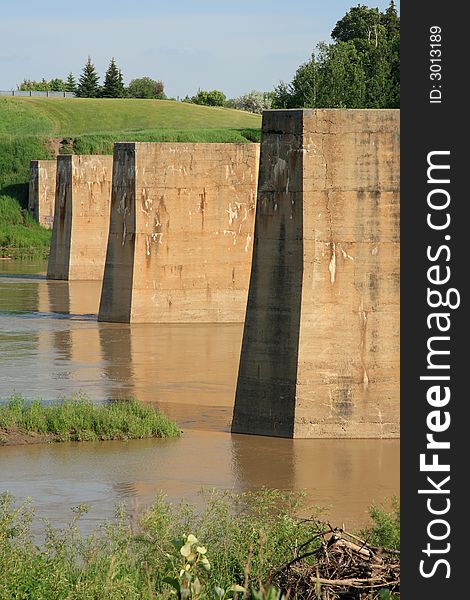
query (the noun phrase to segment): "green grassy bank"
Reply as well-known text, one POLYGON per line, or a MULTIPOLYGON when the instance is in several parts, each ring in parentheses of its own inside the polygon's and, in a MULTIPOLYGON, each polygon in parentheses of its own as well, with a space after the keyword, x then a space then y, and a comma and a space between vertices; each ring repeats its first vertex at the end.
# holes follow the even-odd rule
MULTIPOLYGON (((20 599, 115 600, 184 598, 190 600, 202 599, 251 598, 255 600, 280 600, 283 586, 279 573, 296 557, 303 556, 301 566, 291 571, 294 578, 302 576, 302 569, 314 570, 322 546, 318 532, 327 527, 314 519, 301 519, 297 515, 306 509, 302 495, 274 490, 238 494, 217 491, 207 494, 202 512, 184 502, 177 505, 170 504, 164 497, 157 497, 154 505, 141 516, 139 525, 133 524, 121 509, 115 521, 104 524, 88 537, 81 536, 77 522, 88 509, 83 506, 77 507, 68 527, 60 530, 44 525, 44 541, 41 545, 33 537, 32 528, 34 509, 28 504, 17 507, 9 494, 0 495, 0 600, 20 599)), ((369 529, 360 533, 367 539, 373 537, 381 546, 390 547, 399 537, 399 515, 397 506, 390 512, 375 508, 369 529), (388 534, 384 533, 383 522, 391 524, 388 534)), ((350 599, 384 600, 397 597, 385 587, 375 585, 366 597, 353 592, 343 597, 350 599)), ((306 591, 297 591, 291 586, 289 598, 324 599, 321 589, 312 583, 306 591)), ((333 599, 341 596, 327 595, 333 599)))
POLYGON ((51 232, 41 227, 27 215, 29 160, 51 158, 55 152, 83 154, 111 154, 115 141, 235 142, 244 143, 259 141, 261 120, 259 115, 225 108, 201 106, 162 100, 31 98, 0 98, 0 256, 19 257, 43 257, 47 255, 51 236, 51 232))
MULTIPOLYGON (((29 163, 31 159, 46 159, 51 157, 43 138, 29 136, 21 137, 7 136, 0 134, 0 256, 8 256, 17 257, 28 256, 43 257, 47 255, 51 237, 51 233, 34 221, 27 211, 28 197, 29 163)), ((5 116, 0 113, 0 124, 5 116)))
POLYGON ((154 437, 178 437, 181 433, 177 425, 151 406, 132 400, 114 401, 101 405, 93 403, 83 397, 79 397, 50 404, 44 404, 39 401, 27 402, 20 396, 13 396, 8 402, 0 404, 0 445, 5 444, 57 441, 82 441, 149 438, 154 437))

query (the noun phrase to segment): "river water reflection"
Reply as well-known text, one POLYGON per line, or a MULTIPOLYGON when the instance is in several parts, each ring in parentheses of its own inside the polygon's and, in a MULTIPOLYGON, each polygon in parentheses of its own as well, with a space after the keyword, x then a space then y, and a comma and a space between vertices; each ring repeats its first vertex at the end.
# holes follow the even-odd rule
POLYGON ((242 333, 242 325, 133 325, 98 323, 96 319, 101 285, 94 282, 60 282, 45 280, 45 264, 0 261, 0 398, 7 398, 14 390, 28 398, 55 399, 81 391, 94 401, 134 397, 156 404, 179 423, 185 433, 181 440, 158 440, 7 447, 0 448, 0 490, 11 490, 19 499, 32 495, 39 514, 47 516, 55 523, 62 524, 70 517, 70 508, 82 502, 91 505, 84 526, 111 516, 116 502, 125 501, 135 510, 149 505, 156 494, 163 490, 173 501, 184 497, 198 504, 202 487, 244 490, 266 486, 284 489, 306 489, 311 503, 326 507, 331 518, 357 527, 366 521, 368 507, 372 500, 379 502, 399 493, 399 444, 397 440, 290 440, 229 434, 229 429, 242 333))

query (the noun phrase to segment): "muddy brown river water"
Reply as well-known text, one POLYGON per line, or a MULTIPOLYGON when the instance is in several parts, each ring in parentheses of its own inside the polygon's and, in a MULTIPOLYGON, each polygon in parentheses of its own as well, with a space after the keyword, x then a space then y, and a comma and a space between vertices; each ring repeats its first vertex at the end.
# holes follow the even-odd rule
POLYGON ((367 510, 372 501, 382 502, 399 493, 399 442, 395 440, 292 440, 230 434, 230 424, 242 330, 241 324, 137 325, 98 323, 96 318, 101 285, 95 282, 62 282, 45 280, 45 263, 0 261, 0 398, 5 399, 16 391, 29 399, 53 400, 82 391, 93 401, 133 397, 156 404, 178 423, 184 431, 183 439, 0 447, 0 491, 9 490, 18 498, 32 497, 39 515, 48 517, 54 525, 62 525, 70 519, 72 507, 84 501, 91 508, 82 525, 85 529, 111 516, 117 503, 125 502, 134 513, 149 505, 157 493, 164 492, 173 501, 183 498, 201 504, 201 489, 217 488, 239 490, 256 489, 264 486, 290 490, 306 489, 311 504, 326 507, 328 518, 357 528, 367 522, 367 510))

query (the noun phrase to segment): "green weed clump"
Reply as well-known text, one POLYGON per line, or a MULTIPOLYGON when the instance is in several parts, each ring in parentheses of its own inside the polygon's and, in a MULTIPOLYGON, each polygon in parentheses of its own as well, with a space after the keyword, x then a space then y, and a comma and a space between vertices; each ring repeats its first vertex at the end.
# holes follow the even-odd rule
POLYGON ((376 546, 400 550, 400 507, 398 499, 395 496, 392 501, 391 511, 381 506, 374 504, 370 507, 369 512, 372 523, 372 526, 362 532, 362 536, 368 540, 369 544, 376 546))
POLYGON ((70 524, 63 529, 54 529, 46 522, 44 526, 44 544, 39 544, 33 534, 34 510, 29 502, 17 507, 12 496, 5 492, 0 498, 0 599, 23 598, 38 600, 61 598, 73 600, 156 599, 185 598, 189 600, 221 599, 237 597, 258 600, 280 600, 285 597, 270 584, 272 574, 292 559, 298 549, 318 532, 313 520, 297 519, 298 510, 305 509, 303 494, 270 490, 238 494, 214 491, 207 495, 205 507, 201 512, 184 502, 173 505, 161 495, 142 517, 137 532, 122 507, 118 510, 114 521, 105 523, 88 536, 80 534, 79 519, 88 509, 84 506, 76 507, 70 524))
POLYGON ((44 404, 39 401, 27 402, 20 396, 13 396, 6 404, 0 405, 0 428, 10 432, 16 430, 41 434, 49 434, 55 439, 63 441, 81 441, 148 438, 155 437, 178 437, 181 432, 175 423, 151 406, 140 403, 135 400, 127 400, 111 401, 105 404, 96 404, 83 397, 78 397, 48 404, 44 404))

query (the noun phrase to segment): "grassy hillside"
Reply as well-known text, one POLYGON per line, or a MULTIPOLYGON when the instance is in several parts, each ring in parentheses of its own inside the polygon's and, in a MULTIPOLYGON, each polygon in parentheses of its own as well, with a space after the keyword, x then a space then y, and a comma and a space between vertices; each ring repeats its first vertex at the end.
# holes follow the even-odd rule
POLYGON ((25 98, 0 98, 0 133, 19 135, 44 135, 52 137, 75 136, 85 133, 106 133, 118 131, 138 131, 156 129, 221 129, 260 128, 260 116, 249 113, 225 108, 201 106, 178 102, 158 100, 116 99, 78 99, 27 97, 25 98))
POLYGON ((50 241, 50 232, 37 225, 26 212, 28 191, 29 160, 52 158, 51 148, 60 146, 60 152, 83 154, 111 154, 115 141, 235 142, 242 143, 259 140, 260 116, 231 109, 200 106, 170 101, 123 99, 4 98, 0 98, 0 256, 46 255, 50 241))

